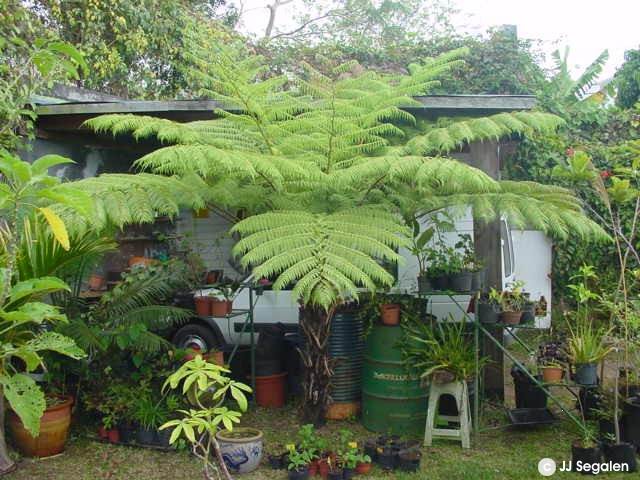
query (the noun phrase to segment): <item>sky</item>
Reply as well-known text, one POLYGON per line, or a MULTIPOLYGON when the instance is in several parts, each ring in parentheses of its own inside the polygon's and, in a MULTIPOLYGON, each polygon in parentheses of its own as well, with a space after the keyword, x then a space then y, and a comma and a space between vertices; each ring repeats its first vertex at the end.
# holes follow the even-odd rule
MULTIPOLYGON (((604 1, 586 0, 451 0, 461 13, 453 22, 461 28, 476 33, 485 31, 488 27, 506 24, 515 24, 518 29, 518 37, 543 40, 542 49, 548 54, 559 47, 562 51, 567 44, 570 48, 569 62, 573 72, 578 73, 600 54, 605 48, 609 50, 610 58, 601 77, 605 79, 613 75, 617 67, 622 63, 625 50, 640 47, 640 0, 608 0, 604 1)), ((269 18, 265 6, 275 0, 243 0, 246 12, 243 18, 244 28, 247 32, 257 33, 263 31, 269 18)), ((289 25, 292 11, 300 6, 300 0, 295 0, 281 9, 277 25, 284 29, 289 25)))

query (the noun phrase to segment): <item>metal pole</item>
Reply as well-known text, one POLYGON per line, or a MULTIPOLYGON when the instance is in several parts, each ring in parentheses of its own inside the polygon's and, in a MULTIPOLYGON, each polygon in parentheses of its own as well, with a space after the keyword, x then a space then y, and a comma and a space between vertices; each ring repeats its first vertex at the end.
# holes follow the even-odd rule
MULTIPOLYGON (((255 341, 254 318, 254 314, 253 288, 251 285, 249 288, 249 309, 250 335, 250 344, 251 366, 251 386, 254 392, 255 392, 255 374, 256 370, 255 359, 255 341)), ((255 399, 255 393, 254 394, 255 399)))
POLYGON ((483 327, 478 323, 477 325, 480 330, 511 360, 515 363, 517 367, 529 377, 538 387, 542 389, 555 404, 584 432, 588 432, 588 430, 581 420, 568 411, 561 402, 552 395, 549 389, 545 387, 545 385, 532 375, 527 368, 506 349, 483 327))

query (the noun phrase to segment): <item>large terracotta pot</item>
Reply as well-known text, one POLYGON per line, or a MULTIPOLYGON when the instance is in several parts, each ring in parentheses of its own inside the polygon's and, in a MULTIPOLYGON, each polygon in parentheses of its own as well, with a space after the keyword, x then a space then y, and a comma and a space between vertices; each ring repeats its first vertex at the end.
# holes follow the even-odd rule
POLYGON ((12 411, 8 411, 8 422, 15 446, 23 455, 31 457, 46 457, 59 454, 64 451, 68 436, 71 419, 71 408, 73 404, 73 397, 63 397, 59 403, 46 409, 41 419, 40 432, 38 436, 34 438, 25 428, 19 417, 12 411))

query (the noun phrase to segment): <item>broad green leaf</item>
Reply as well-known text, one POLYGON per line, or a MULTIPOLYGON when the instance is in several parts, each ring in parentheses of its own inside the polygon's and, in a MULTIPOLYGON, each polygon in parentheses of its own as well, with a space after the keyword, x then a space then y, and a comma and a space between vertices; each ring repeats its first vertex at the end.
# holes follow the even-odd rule
POLYGON ((65 250, 69 251, 70 246, 68 233, 63 221, 53 210, 48 207, 43 207, 38 210, 43 214, 49 225, 55 238, 65 250))
POLYGON ((46 174, 49 168, 58 165, 62 164, 75 163, 74 161, 68 158, 58 155, 53 154, 49 154, 38 158, 33 162, 31 166, 33 174, 36 175, 46 174))
POLYGON ((0 376, 0 383, 3 388, 5 397, 11 408, 19 417, 27 430, 34 436, 38 435, 40 427, 40 420, 46 407, 46 403, 44 394, 33 379, 27 375, 19 373, 11 376, 4 375, 0 376))
POLYGON ((234 386, 231 386, 231 394, 238 404, 239 407, 241 411, 245 412, 246 411, 248 406, 246 396, 242 393, 243 392, 234 386))
POLYGON ((75 342, 70 338, 55 332, 42 332, 33 339, 26 343, 26 346, 34 351, 38 352, 43 350, 56 352, 74 359, 80 359, 86 357, 85 352, 77 346, 75 342))
POLYGON ((56 277, 42 277, 18 282, 13 286, 9 294, 10 302, 11 304, 28 297, 32 298, 42 296, 53 292, 62 291, 70 291, 70 287, 63 281, 56 277))

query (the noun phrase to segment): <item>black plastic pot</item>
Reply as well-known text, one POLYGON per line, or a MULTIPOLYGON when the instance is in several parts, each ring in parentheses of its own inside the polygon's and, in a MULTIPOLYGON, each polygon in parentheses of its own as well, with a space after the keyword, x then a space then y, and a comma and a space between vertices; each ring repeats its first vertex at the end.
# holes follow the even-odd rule
POLYGON ((136 433, 136 439, 137 443, 144 445, 157 445, 156 433, 157 433, 155 429, 151 429, 145 428, 140 427, 136 433))
POLYGON ((631 397, 624 402, 624 414, 623 418, 624 432, 624 437, 625 441, 633 444, 637 449, 640 448, 640 397, 636 396, 637 397, 631 397))
POLYGON ((120 435, 120 443, 130 443, 136 440, 136 430, 134 426, 127 423, 123 423, 118 426, 118 430, 120 435))
POLYGON ((330 471, 328 474, 328 479, 331 480, 342 480, 343 478, 343 470, 342 469, 338 470, 330 471))
MULTIPOLYGON (((577 442, 572 445, 572 471, 578 471, 579 461, 581 465, 600 463, 602 462, 602 452, 599 446, 588 448, 581 447, 577 442)), ((581 474, 592 474, 592 470, 588 471, 584 468, 579 470, 581 474)))
POLYGON ((431 278, 431 283, 434 290, 443 291, 448 290, 450 286, 450 280, 449 276, 445 275, 441 275, 431 278))
POLYGON ((489 324, 497 323, 499 318, 500 313, 494 304, 487 302, 479 301, 477 305, 477 310, 478 320, 480 323, 489 324))
POLYGON ((628 469, 625 473, 636 472, 637 468, 636 451, 635 446, 629 443, 624 442, 617 444, 604 444, 604 456, 606 462, 611 462, 615 464, 624 465, 626 464, 628 469))
POLYGON ((576 406, 579 411, 583 408, 583 413, 585 420, 594 420, 596 417, 602 402, 602 395, 596 388, 581 388, 579 392, 579 401, 576 406))
POLYGON ((385 470, 394 470, 397 468, 399 459, 398 456, 398 450, 390 447, 387 447, 382 450, 383 451, 378 453, 377 462, 380 467, 385 470))
POLYGON ((344 468, 342 478, 345 480, 349 480, 353 478, 357 475, 356 470, 353 468, 344 468))
POLYGON ((305 480, 309 478, 309 472, 307 467, 302 468, 304 469, 296 470, 289 470, 288 472, 288 476, 289 480, 305 480))
MULTIPOLYGON (((547 393, 530 378, 516 366, 514 365, 510 371, 514 381, 515 392, 516 408, 546 408, 547 404, 547 393)), ((537 376, 536 378, 541 381, 541 377, 537 376)))
POLYGON ((162 430, 158 430, 156 434, 157 444, 161 447, 167 448, 171 447, 169 442, 173 429, 169 428, 162 430))
POLYGON ((268 460, 270 467, 277 470, 282 469, 283 469, 287 467, 285 458, 287 454, 285 453, 281 453, 283 454, 274 455, 272 454, 268 456, 268 460))
POLYGON ((576 365, 576 370, 574 379, 577 384, 580 385, 590 386, 598 384, 597 367, 597 363, 589 363, 587 364, 580 364, 576 365))
POLYGON ((522 316, 520 322, 522 324, 531 324, 535 323, 535 303, 531 302, 526 302, 523 307, 523 311, 522 316))
POLYGON ((419 293, 423 294, 429 292, 433 290, 433 285, 432 287, 431 279, 425 275, 421 275, 417 277, 418 289, 419 293))
POLYGON ((472 280, 472 272, 458 272, 451 275, 449 279, 450 284, 449 285, 450 289, 457 292, 467 292, 471 290, 472 280))
POLYGON ((485 282, 486 268, 478 271, 472 272, 471 291, 477 291, 482 290, 485 282))
POLYGON ((407 472, 415 472, 419 470, 420 466, 421 457, 420 452, 416 451, 410 451, 412 452, 399 453, 399 470, 407 472))
POLYGON ((364 446, 364 454, 369 456, 374 463, 377 459, 377 441, 374 439, 369 439, 365 441, 364 446))

